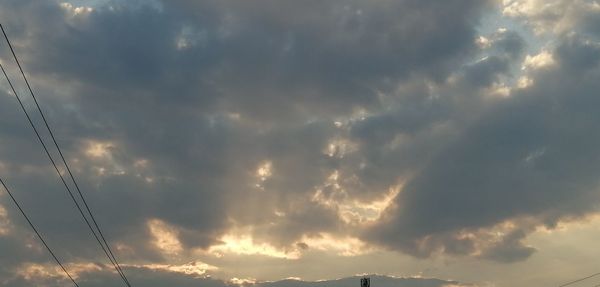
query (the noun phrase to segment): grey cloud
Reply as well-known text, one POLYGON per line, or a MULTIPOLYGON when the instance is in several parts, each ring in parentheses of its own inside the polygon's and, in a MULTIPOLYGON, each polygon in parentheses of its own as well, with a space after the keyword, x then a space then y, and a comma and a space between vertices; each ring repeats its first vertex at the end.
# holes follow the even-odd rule
POLYGON ((516 58, 521 57, 526 47, 526 43, 522 36, 518 32, 507 30, 501 32, 497 32, 493 34, 491 39, 492 41, 493 49, 507 55, 512 58, 516 58))
POLYGON ((477 87, 488 87, 493 83, 497 81, 500 74, 508 72, 510 61, 497 56, 490 56, 486 58, 466 67, 464 70, 464 74, 465 80, 469 82, 470 86, 477 87))
POLYGON ((440 84, 414 79, 406 85, 402 85, 394 91, 393 96, 398 98, 398 102, 394 102, 378 113, 366 115, 364 119, 353 120, 349 124, 348 139, 359 145, 359 151, 350 154, 340 162, 340 166, 345 174, 356 175, 364 186, 357 187, 354 180, 344 187, 349 190, 363 189, 362 193, 368 197, 374 196, 369 191, 384 190, 410 177, 417 171, 421 170, 439 150, 459 136, 464 126, 471 125, 496 102, 486 100, 482 95, 486 89, 511 79, 511 71, 521 58, 516 55, 522 51, 512 51, 510 55, 502 45, 503 35, 514 35, 510 30, 499 34, 490 49, 473 55, 473 59, 480 59, 456 69, 449 80, 440 84))
POLYGON ((598 37, 600 36, 600 16, 596 13, 585 13, 581 19, 582 32, 598 37))
POLYGON ((521 261, 527 258, 533 254, 537 250, 533 247, 525 246, 521 241, 526 237, 526 233, 522 230, 517 230, 508 235, 505 236, 500 243, 497 244, 485 251, 482 255, 482 257, 501 262, 508 263, 514 262, 521 261))
POLYGON ((572 72, 577 73, 585 72, 589 69, 595 68, 600 60, 600 44, 597 42, 588 40, 581 36, 575 34, 567 36, 560 44, 557 48, 556 52, 561 65, 566 69, 570 69, 572 72))
MULTIPOLYGON (((364 200, 379 196, 401 180, 412 178, 398 199, 399 213, 387 212, 387 226, 381 226, 369 241, 408 252, 416 238, 441 234, 431 247, 444 246, 448 253, 463 254, 473 251, 473 242, 457 239, 453 232, 462 228, 483 228, 515 214, 542 213, 559 201, 546 198, 548 204, 530 209, 545 193, 541 191, 516 203, 503 199, 505 187, 515 196, 528 187, 527 177, 539 173, 527 164, 503 174, 531 152, 546 150, 535 164, 542 164, 556 149, 535 136, 557 139, 543 117, 550 109, 546 101, 512 99, 494 108, 479 121, 478 116, 486 106, 478 93, 508 71, 524 47, 519 37, 511 32, 497 36, 495 54, 476 64, 464 65, 478 51, 474 44, 477 20, 488 2, 460 0, 442 2, 408 0, 404 1, 303 3, 292 1, 273 1, 259 5, 242 1, 167 1, 156 7, 115 2, 114 9, 99 7, 88 15, 71 17, 55 3, 6 2, 1 13, 20 54, 69 158, 78 159, 77 174, 110 238, 119 243, 136 242, 133 252, 124 254, 125 260, 164 262, 168 260, 151 244, 146 222, 151 218, 161 219, 178 231, 184 248, 207 248, 232 227, 254 227, 257 238, 280 247, 295 245, 302 235, 323 232, 351 234, 337 216, 337 211, 309 200, 317 185, 322 185, 334 170, 340 170, 340 184, 352 198, 364 200), (109 160, 90 160, 81 149, 88 139, 114 143, 109 160), (340 158, 323 153, 331 140, 345 138, 358 147, 340 158), (256 168, 263 160, 272 162, 272 175, 260 183, 263 190, 257 189, 256 168), (501 171, 496 187, 483 181, 494 176, 501 171), (31 21, 21 21, 6 11, 30 16, 31 21), (365 119, 355 120, 355 110, 366 110, 365 119), (449 75, 459 75, 458 85, 447 83, 449 75), (107 167, 109 175, 97 176, 98 167, 107 167), (455 198, 444 189, 465 191, 455 198), (346 121, 341 129, 334 126, 333 119, 346 121), (148 167, 136 167, 137 160, 147 160, 148 167), (463 174, 469 174, 479 182, 471 183, 463 174), (123 170, 123 174, 110 174, 111 169, 123 170), (275 210, 287 215, 278 220, 275 210), (506 135, 519 136, 510 142, 506 135), (486 208, 494 202, 503 206, 486 208)), ((11 167, 10 181, 53 240, 69 247, 61 250, 70 261, 97 257, 64 194, 27 129, 8 95, 1 94, 0 160, 11 167), (34 166, 38 181, 31 183, 27 167, 34 166)), ((435 281, 422 286, 437 286, 443 283, 435 281)), ((1 60, 8 62, 9 56, 3 52, 1 60)), ((506 240, 508 246, 519 240, 506 240)))
MULTIPOLYGON (((369 3, 351 2, 310 5, 279 1, 261 5, 249 5, 238 0, 227 4, 216 2, 165 2, 161 10, 152 7, 130 8, 125 4, 114 5, 116 9, 100 8, 86 16, 64 21, 65 12, 54 5, 43 6, 51 12, 41 17, 46 24, 28 23, 26 27, 36 43, 48 48, 34 51, 35 44, 26 45, 29 66, 32 72, 56 74, 66 80, 72 78, 108 91, 102 96, 121 104, 127 101, 145 102, 152 101, 167 105, 181 104, 206 109, 221 107, 253 117, 263 118, 272 114, 270 120, 307 112, 318 115, 343 114, 358 106, 377 106, 376 90, 388 80, 402 79, 409 75, 417 74, 442 80, 473 47, 474 32, 472 24, 477 21, 478 13, 485 1, 457 1, 433 4, 425 1, 410 1, 369 3), (185 28, 202 35, 202 42, 179 51, 175 42, 185 28), (53 27, 53 33, 46 33, 38 27, 53 27)), ((98 101, 98 96, 86 101, 98 101)))
MULTIPOLYGON (((396 200, 397 207, 389 209, 383 222, 373 230, 374 234, 371 238, 388 246, 409 252, 416 250, 418 256, 428 256, 437 250, 443 250, 448 243, 437 239, 466 230, 475 231, 491 227, 507 220, 518 220, 522 218, 533 218, 537 223, 552 227, 560 220, 570 220, 596 211, 598 199, 597 165, 594 161, 599 139, 591 133, 598 120, 597 113, 590 108, 598 104, 595 94, 597 88, 598 67, 595 63, 594 44, 584 47, 571 43, 580 43, 581 39, 563 38, 554 53, 560 65, 552 69, 540 71, 535 79, 536 85, 528 89, 515 92, 511 97, 491 107, 454 141, 446 146, 421 172, 411 179, 396 200), (422 240, 433 244, 423 250, 415 249, 422 240), (581 73, 579 77, 569 77, 573 70, 581 73), (586 54, 588 59, 579 61, 586 54)), ((505 237, 501 244, 490 249, 487 258, 508 262, 525 259, 533 250, 522 245, 523 234, 517 233, 505 237), (507 257, 499 257, 500 250, 507 257)))

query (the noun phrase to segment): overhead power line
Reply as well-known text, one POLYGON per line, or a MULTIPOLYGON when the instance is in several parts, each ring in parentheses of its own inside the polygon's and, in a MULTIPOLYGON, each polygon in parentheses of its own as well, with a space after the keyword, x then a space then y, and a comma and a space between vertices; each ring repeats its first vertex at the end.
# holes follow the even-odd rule
POLYGON ((38 230, 32 222, 29 217, 25 212, 3 180, 4 179, 0 178, 0 183, 8 194, 9 196, 20 212, 24 217, 39 239, 55 261, 66 275, 73 283, 76 287, 80 287, 64 266, 46 242, 41 235, 38 230))
POLYGON ((18 95, 10 79, 0 63, 0 67, 21 107, 27 118, 45 152, 52 164, 60 179, 87 225, 95 238, 121 278, 128 287, 131 287, 130 283, 119 264, 96 220, 67 162, 61 150, 45 116, 30 85, 7 35, 1 23, 0 28, 23 78, 48 131, 56 148, 79 195, 96 229, 91 224, 64 178, 35 125, 33 122, 22 101, 18 95))
POLYGON ((0 62, 0 68, 17 100, 29 123, 36 135, 46 154, 58 175, 62 183, 66 189, 70 197, 74 203, 89 229, 93 232, 92 233, 96 240, 100 245, 102 249, 121 277, 126 282, 126 285, 130 287, 129 283, 124 277, 120 268, 117 268, 117 266, 109 254, 96 233, 91 224, 85 215, 80 205, 75 198, 70 188, 66 182, 56 163, 52 157, 45 143, 42 139, 40 134, 32 120, 23 103, 21 99, 18 95, 13 85, 2 64, 0 62))
MULTIPOLYGON (((563 287, 567 286, 583 281, 599 275, 600 275, 600 272, 578 279, 570 282, 569 282, 559 286, 557 287, 563 287)), ((596 286, 600 286, 600 285, 596 285, 596 286)))

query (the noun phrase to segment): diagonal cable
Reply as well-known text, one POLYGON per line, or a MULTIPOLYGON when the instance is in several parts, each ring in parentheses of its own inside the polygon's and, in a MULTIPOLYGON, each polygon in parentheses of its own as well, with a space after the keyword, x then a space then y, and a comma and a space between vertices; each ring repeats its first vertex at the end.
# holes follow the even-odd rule
POLYGON ((111 258, 111 264, 114 260, 114 264, 118 270, 117 270, 128 286, 131 286, 109 245, 96 220, 73 174, 61 150, 45 116, 30 85, 19 61, 2 24, 0 24, 0 28, 10 49, 14 59, 26 84, 30 93, 41 116, 50 135, 55 146, 58 151, 63 163, 65 166, 71 179, 74 184, 79 195, 90 217, 109 253, 111 258))
POLYGON ((52 130, 40 106, 28 80, 17 57, 15 52, 2 24, 0 24, 0 28, 13 56, 22 76, 38 110, 47 129, 66 169, 86 209, 104 244, 105 245, 111 259, 117 270, 128 286, 131 286, 115 256, 97 222, 72 172, 59 146, 52 130))
POLYGON ((73 283, 76 287, 80 287, 64 266, 43 238, 41 234, 40 234, 35 226, 32 222, 29 217, 25 212, 3 180, 0 177, 0 183, 8 194, 13 202, 24 217, 39 239, 45 247, 55 261, 66 275, 73 283))
MULTIPOLYGON (((564 284, 563 284, 557 287, 563 287, 567 286, 583 281, 599 275, 600 275, 600 272, 578 279, 564 284)), ((599 286, 600 286, 600 285, 596 285, 599 286)))
POLYGON ((128 287, 131 287, 128 282, 124 274, 121 269, 116 263, 110 255, 98 236, 87 217, 84 213, 79 203, 76 199, 73 193, 65 180, 56 163, 52 157, 45 143, 42 139, 40 134, 32 120, 23 103, 21 99, 18 95, 15 89, 2 64, 0 64, 0 68, 17 100, 29 123, 36 135, 46 154, 58 175, 62 183, 66 189, 70 197, 76 206, 79 212, 95 238, 108 258, 128 287))

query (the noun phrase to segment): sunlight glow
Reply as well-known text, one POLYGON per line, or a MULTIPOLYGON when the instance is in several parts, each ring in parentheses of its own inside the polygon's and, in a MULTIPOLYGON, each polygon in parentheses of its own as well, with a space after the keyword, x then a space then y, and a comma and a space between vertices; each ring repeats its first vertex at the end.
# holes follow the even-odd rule
POLYGON ((392 205, 394 200, 401 190, 402 184, 392 187, 382 196, 371 201, 364 201, 349 198, 348 194, 343 190, 337 182, 339 174, 336 170, 328 179, 328 182, 324 187, 318 188, 312 196, 311 200, 332 209, 337 210, 339 216, 345 223, 357 225, 375 222, 380 219, 385 209, 392 205), (328 186, 332 187, 327 195, 322 191, 328 186))
POLYGON ((321 233, 317 236, 303 236, 302 242, 308 245, 309 248, 324 251, 332 251, 338 255, 343 256, 355 256, 371 252, 373 249, 368 247, 365 243, 357 238, 347 236, 345 237, 337 237, 332 234, 326 233, 321 233))
POLYGON ((91 13, 94 9, 91 7, 81 6, 77 6, 77 7, 72 4, 67 2, 60 3, 60 7, 64 10, 70 14, 68 15, 74 17, 72 16, 85 15, 91 13))
POLYGON ((31 280, 51 278, 66 278, 66 275, 60 270, 58 266, 52 265, 45 265, 34 263, 25 263, 17 270, 16 274, 26 280, 31 280))
POLYGON ((179 273, 187 275, 200 276, 205 275, 209 271, 217 270, 218 268, 214 266, 198 261, 194 261, 189 263, 179 265, 167 264, 156 264, 134 265, 129 265, 129 267, 133 267, 142 268, 159 271, 165 271, 179 273))
POLYGON ((258 176, 261 181, 264 181, 270 177, 272 176, 272 162, 268 161, 266 161, 260 165, 259 166, 256 172, 257 178, 258 176))
POLYGON ((150 232, 154 237, 152 242, 154 246, 167 255, 176 255, 182 252, 183 248, 178 238, 178 232, 172 227, 163 221, 158 219, 153 219, 146 222, 150 232))
POLYGON ((300 258, 301 253, 297 250, 285 251, 287 250, 281 250, 267 243, 261 243, 255 242, 252 236, 248 235, 227 234, 220 239, 222 243, 210 247, 208 252, 218 257, 222 257, 226 254, 249 255, 260 255, 277 258, 288 259, 296 259, 300 258))
POLYGON ((6 209, 1 205, 0 206, 0 236, 7 235, 10 231, 10 221, 8 217, 8 213, 6 209))
POLYGON ((105 157, 110 156, 110 149, 114 147, 114 144, 113 144, 109 142, 89 141, 85 150, 86 155, 93 158, 101 158, 105 157))
POLYGON ((530 56, 532 55, 527 55, 524 61, 521 69, 524 70, 534 70, 550 66, 556 63, 555 62, 555 61, 552 54, 550 52, 543 50, 545 51, 543 51, 536 55, 530 56))
POLYGON ((253 285, 257 283, 258 282, 257 279, 253 278, 240 278, 234 277, 229 280, 229 283, 236 285, 253 285))

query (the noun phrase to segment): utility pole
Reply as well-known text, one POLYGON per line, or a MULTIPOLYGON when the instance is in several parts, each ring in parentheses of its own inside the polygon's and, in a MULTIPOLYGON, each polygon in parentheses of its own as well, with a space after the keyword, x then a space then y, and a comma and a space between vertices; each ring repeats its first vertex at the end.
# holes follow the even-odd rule
POLYGON ((360 284, 361 282, 361 287, 370 287, 370 278, 368 277, 363 277, 362 279, 361 277, 360 284))

